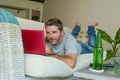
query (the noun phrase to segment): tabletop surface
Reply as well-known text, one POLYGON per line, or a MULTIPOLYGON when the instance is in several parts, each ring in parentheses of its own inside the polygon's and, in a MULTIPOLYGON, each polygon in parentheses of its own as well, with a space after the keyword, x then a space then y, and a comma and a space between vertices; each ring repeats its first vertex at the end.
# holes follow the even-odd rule
POLYGON ((74 72, 73 75, 73 76, 78 77, 84 78, 87 79, 100 80, 120 80, 120 76, 115 75, 114 70, 114 68, 108 68, 104 69, 104 72, 102 73, 93 72, 88 69, 90 68, 84 68, 86 69, 82 69, 74 72))

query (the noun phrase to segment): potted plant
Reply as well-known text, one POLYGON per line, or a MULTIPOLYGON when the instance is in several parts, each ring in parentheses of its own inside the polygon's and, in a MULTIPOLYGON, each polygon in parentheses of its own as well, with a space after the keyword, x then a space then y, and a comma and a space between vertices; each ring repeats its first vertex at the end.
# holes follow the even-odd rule
POLYGON ((114 39, 111 39, 113 38, 104 31, 100 29, 96 29, 102 33, 102 39, 106 41, 111 44, 112 48, 113 49, 107 50, 107 55, 106 59, 110 59, 111 57, 115 57, 117 52, 120 47, 120 45, 117 44, 120 44, 120 29, 119 27, 118 31, 117 31, 114 39))

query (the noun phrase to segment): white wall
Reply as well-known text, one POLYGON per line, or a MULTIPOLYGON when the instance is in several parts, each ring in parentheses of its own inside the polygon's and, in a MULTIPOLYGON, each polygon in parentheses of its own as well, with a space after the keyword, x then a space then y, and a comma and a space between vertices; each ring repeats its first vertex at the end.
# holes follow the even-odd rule
POLYGON ((93 21, 94 15, 93 17, 93 13, 94 9, 93 10, 94 4, 94 0, 46 0, 44 4, 44 9, 43 20, 45 21, 49 18, 56 17, 60 18, 63 22, 65 26, 69 26, 69 27, 73 28, 74 25, 76 21, 80 21, 81 22, 83 27, 87 26, 86 25, 89 21, 93 21))
MULTIPOLYGON (((44 4, 44 9, 43 20, 45 21, 50 18, 55 17, 56 17, 62 20, 64 25, 69 27, 72 28, 73 28, 74 25, 76 21, 80 21, 82 27, 82 31, 83 30, 87 31, 87 23, 90 22, 96 21, 99 22, 99 26, 95 28, 99 28, 102 29, 106 31, 114 38, 114 37, 116 33, 116 32, 120 26, 120 0, 46 0, 44 4)), ((109 49, 110 47, 108 43, 104 41, 103 42, 104 45, 103 45, 105 49, 109 49)))
POLYGON ((31 13, 32 9, 39 10, 40 12, 40 19, 42 22, 43 9, 43 4, 41 3, 31 1, 27 0, 0 0, 0 5, 7 5, 15 7, 24 8, 30 9, 30 15, 29 13, 31 19, 31 13))
MULTIPOLYGON (((45 21, 50 18, 55 17, 60 18, 65 26, 72 28, 73 28, 74 25, 76 21, 80 21, 82 28, 82 30, 87 31, 87 23, 90 22, 95 21, 99 22, 99 26, 95 28, 100 28, 106 31, 114 38, 115 34, 117 30, 120 26, 120 15, 119 17, 120 11, 120 4, 119 6, 120 0, 45 0, 44 4, 36 2, 34 2, 26 0, 0 0, 0 5, 6 5, 30 9, 30 13, 32 9, 39 10, 41 11, 41 14, 40 19, 44 21, 45 21), (44 7, 44 12, 43 10, 44 7)), ((109 44, 106 42, 104 42, 105 49, 107 49, 109 48, 109 44)), ((31 15, 31 13, 29 14, 31 15)), ((31 18, 31 16, 29 17, 31 18)))

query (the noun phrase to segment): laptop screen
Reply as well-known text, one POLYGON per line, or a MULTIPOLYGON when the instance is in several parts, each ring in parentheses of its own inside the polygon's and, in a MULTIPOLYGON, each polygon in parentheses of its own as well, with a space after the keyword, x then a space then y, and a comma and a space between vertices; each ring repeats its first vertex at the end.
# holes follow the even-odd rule
POLYGON ((31 30, 23 29, 21 30, 22 34, 22 39, 23 43, 24 53, 36 54, 45 55, 46 55, 45 41, 44 32, 43 30, 31 30))

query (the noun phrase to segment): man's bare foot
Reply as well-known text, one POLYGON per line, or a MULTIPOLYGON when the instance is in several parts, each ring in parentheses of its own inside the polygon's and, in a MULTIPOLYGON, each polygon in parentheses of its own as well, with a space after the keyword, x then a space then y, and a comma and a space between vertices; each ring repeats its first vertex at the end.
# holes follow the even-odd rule
POLYGON ((80 22, 77 21, 75 24, 79 26, 81 25, 80 22))
POLYGON ((88 26, 94 26, 94 27, 98 26, 98 23, 96 22, 92 22, 88 23, 88 26))

